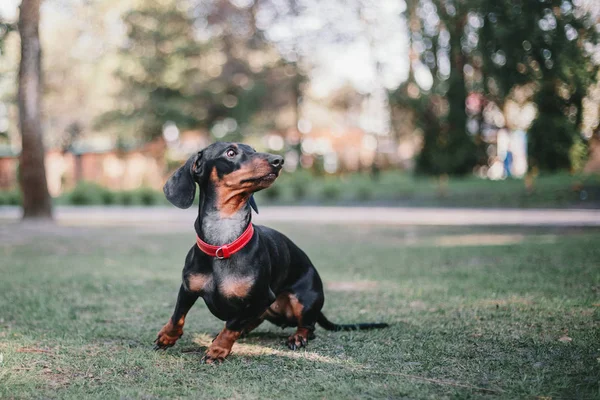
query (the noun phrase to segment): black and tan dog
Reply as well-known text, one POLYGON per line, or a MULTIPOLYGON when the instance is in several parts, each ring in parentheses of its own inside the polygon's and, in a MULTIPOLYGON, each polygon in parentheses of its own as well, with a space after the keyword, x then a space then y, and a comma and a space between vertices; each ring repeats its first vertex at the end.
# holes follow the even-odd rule
POLYGON ((287 341, 288 347, 293 350, 306 346, 314 336, 315 322, 329 330, 345 330, 383 328, 386 324, 337 325, 327 320, 321 311, 324 303, 323 285, 315 268, 305 253, 281 233, 269 228, 251 224, 251 207, 257 209, 251 194, 268 187, 275 181, 284 163, 283 157, 259 152, 246 145, 220 142, 211 145, 190 158, 164 185, 166 198, 177 207, 189 209, 195 197, 196 183, 200 188, 199 213, 195 223, 198 243, 188 251, 183 272, 183 278, 174 312, 167 324, 161 329, 156 340, 156 349, 172 347, 182 335, 186 315, 198 298, 202 297, 210 311, 218 318, 226 322, 225 327, 212 343, 203 359, 207 363, 222 361, 228 356, 235 341, 243 334, 250 332, 266 319, 279 326, 297 326, 297 330, 287 341))

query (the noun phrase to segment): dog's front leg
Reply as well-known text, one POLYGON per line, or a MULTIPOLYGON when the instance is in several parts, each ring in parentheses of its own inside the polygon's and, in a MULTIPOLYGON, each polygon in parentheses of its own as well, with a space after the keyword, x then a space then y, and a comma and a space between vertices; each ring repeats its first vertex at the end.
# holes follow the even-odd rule
POLYGON ((241 336, 242 330, 236 331, 227 328, 227 325, 213 341, 202 360, 203 363, 209 364, 222 362, 230 353, 233 345, 237 339, 241 336))
POLYGON ((222 362, 230 354, 232 347, 236 340, 240 338, 243 334, 248 332, 257 327, 263 320, 262 316, 267 308, 276 298, 271 289, 269 289, 267 294, 263 300, 248 308, 244 314, 236 318, 227 321, 225 327, 213 341, 202 360, 202 362, 210 364, 217 362, 222 362))
POLYGON ((198 294, 189 291, 185 289, 184 285, 181 285, 178 296, 177 302, 173 314, 169 320, 158 333, 155 347, 156 350, 161 349, 165 349, 174 345, 179 338, 183 335, 183 328, 185 321, 185 317, 198 298, 198 294))
POLYGON ((202 360, 203 363, 207 363, 209 364, 222 362, 230 353, 233 345, 235 341, 255 328, 262 323, 263 319, 259 317, 253 318, 244 318, 227 321, 226 326, 213 341, 202 360))

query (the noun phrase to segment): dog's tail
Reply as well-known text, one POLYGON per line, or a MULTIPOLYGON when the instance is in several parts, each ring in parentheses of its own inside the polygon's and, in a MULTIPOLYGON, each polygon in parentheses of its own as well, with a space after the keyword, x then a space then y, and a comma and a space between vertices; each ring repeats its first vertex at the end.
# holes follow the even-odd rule
POLYGON ((336 324, 330 321, 326 318, 322 312, 320 312, 316 322, 325 329, 331 331, 345 331, 362 330, 377 329, 386 328, 390 326, 385 323, 368 323, 346 324, 336 324))

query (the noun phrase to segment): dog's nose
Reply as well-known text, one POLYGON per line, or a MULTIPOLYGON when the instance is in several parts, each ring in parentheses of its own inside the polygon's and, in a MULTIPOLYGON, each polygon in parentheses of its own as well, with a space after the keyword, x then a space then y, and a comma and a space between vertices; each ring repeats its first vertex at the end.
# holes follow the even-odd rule
POLYGON ((269 164, 275 168, 280 168, 283 166, 284 162, 284 158, 281 156, 271 156, 269 159, 269 164))

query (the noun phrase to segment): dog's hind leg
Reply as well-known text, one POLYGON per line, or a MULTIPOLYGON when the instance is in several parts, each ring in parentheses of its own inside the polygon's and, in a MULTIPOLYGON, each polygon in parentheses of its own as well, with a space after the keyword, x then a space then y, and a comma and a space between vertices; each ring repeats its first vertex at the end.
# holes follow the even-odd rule
POLYGON ((322 305, 320 306, 311 302, 302 302, 303 299, 300 298, 298 294, 290 294, 290 298, 289 302, 291 310, 297 322, 297 328, 295 333, 288 337, 287 345, 291 350, 295 350, 307 346, 308 340, 314 338, 315 325, 319 311, 322 305), (314 310, 316 305, 318 309, 314 310))
POLYGON ((289 296, 289 306, 297 323, 297 329, 295 333, 288 338, 287 345, 291 350, 295 350, 304 347, 308 344, 308 340, 314 338, 315 323, 316 323, 324 303, 324 297, 322 283, 318 275, 315 270, 314 274, 309 273, 294 285, 293 292, 289 296))
POLYGON ((174 345, 179 338, 183 335, 183 328, 185 321, 185 317, 198 298, 198 294, 189 291, 181 284, 177 301, 173 314, 169 320, 158 333, 155 347, 156 350, 161 349, 165 349, 174 345))
POLYGON ((247 336, 248 334, 259 326, 264 322, 264 318, 261 317, 252 322, 248 323, 248 325, 243 328, 241 337, 243 338, 247 336))

